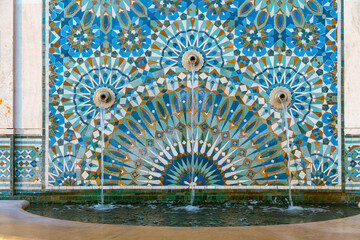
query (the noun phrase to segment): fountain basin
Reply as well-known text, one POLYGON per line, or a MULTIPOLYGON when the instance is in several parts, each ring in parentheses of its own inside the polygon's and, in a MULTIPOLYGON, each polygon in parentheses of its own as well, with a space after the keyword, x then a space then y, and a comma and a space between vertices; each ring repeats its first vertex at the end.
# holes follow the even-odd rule
POLYGON ((269 225, 299 223, 323 221, 328 220, 352 216, 360 213, 360 209, 354 204, 310 204, 289 208, 287 204, 275 203, 267 204, 256 201, 248 201, 250 202, 232 203, 203 203, 195 206, 170 202, 148 202, 133 204, 116 203, 104 204, 104 205, 93 203, 88 204, 32 203, 27 211, 42 216, 59 219, 90 223, 117 224, 129 225, 152 226, 193 227, 217 227, 236 226, 269 225))
POLYGON ((360 215, 327 221, 298 224, 261 226, 237 227, 164 227, 135 226, 106 224, 92 224, 79 222, 58 220, 39 216, 30 213, 23 210, 26 206, 26 201, 0 201, 0 237, 14 238, 39 239, 105 239, 154 239, 164 238, 173 240, 182 239, 220 239, 218 238, 242 240, 243 239, 249 240, 256 239, 270 239, 274 240, 283 239, 317 239, 321 240, 350 239, 356 239, 360 233, 360 215))

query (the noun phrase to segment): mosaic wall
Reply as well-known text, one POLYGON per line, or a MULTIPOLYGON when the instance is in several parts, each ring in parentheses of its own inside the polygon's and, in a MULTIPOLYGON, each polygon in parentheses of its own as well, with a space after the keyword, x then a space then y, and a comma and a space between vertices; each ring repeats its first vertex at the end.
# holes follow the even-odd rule
POLYGON ((106 113, 104 172, 104 185, 112 187, 186 187, 190 185, 250 188, 261 186, 272 188, 287 187, 290 170, 293 188, 337 188, 341 186, 340 146, 338 136, 338 91, 341 85, 338 76, 338 2, 330 0, 297 0, 293 1, 237 0, 207 1, 189 0, 160 1, 156 0, 50 0, 48 8, 48 124, 46 175, 46 188, 64 188, 100 186, 101 163, 99 110, 91 99, 96 89, 106 86, 116 93, 116 102, 106 113), (287 113, 290 130, 290 169, 288 164, 282 112, 272 108, 269 103, 269 93, 279 85, 291 91, 292 101, 287 113), (185 70, 181 63, 182 56, 188 49, 195 49, 204 56, 204 67, 193 75, 185 70))
POLYGON ((0 138, 0 193, 3 192, 8 192, 10 189, 10 155, 10 138, 0 138))
POLYGON ((346 136, 345 137, 345 154, 344 158, 345 176, 345 185, 346 189, 359 189, 360 187, 360 136, 354 136, 348 135, 346 136))
POLYGON ((15 150, 14 154, 15 158, 15 190, 40 190, 41 188, 42 152, 42 138, 17 138, 15 141, 15 150))

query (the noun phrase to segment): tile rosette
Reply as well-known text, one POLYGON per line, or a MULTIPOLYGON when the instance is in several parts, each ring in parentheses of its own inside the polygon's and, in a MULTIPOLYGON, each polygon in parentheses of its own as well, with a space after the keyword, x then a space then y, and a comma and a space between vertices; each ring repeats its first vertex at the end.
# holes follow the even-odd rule
POLYGON ((339 88, 337 76, 337 2, 302 1, 269 3, 265 1, 224 1, 215 5, 210 1, 116 1, 61 1, 51 0, 49 4, 49 145, 47 163, 47 187, 100 186, 100 176, 99 111, 91 101, 92 90, 102 86, 110 87, 116 94, 116 104, 106 112, 107 125, 105 133, 105 186, 186 186, 193 180, 198 185, 234 186, 251 188, 257 185, 273 188, 287 185, 288 174, 284 132, 281 112, 272 108, 269 103, 269 95, 272 89, 279 86, 287 88, 291 92, 293 100, 288 111, 291 136, 291 168, 294 185, 300 187, 316 186, 321 188, 339 186, 339 163, 337 93, 339 88), (183 54, 192 48, 204 54, 204 67, 195 74, 195 81, 190 80, 191 75, 180 65, 183 54), (195 148, 195 175, 191 175, 191 150, 195 148), (196 105, 195 118, 191 121, 190 104, 194 101, 196 105), (195 88, 195 99, 191 98, 189 90, 195 88))

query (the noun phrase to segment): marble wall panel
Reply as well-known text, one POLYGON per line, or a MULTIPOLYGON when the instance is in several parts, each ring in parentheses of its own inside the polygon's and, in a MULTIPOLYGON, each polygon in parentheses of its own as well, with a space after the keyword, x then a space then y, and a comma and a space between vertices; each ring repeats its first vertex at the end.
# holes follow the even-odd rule
POLYGON ((11 0, 4 0, 0 2, 0 16, 4 16, 0 22, 0 90, 0 134, 11 134, 13 131, 14 97, 14 53, 13 51, 14 47, 14 2, 11 0))

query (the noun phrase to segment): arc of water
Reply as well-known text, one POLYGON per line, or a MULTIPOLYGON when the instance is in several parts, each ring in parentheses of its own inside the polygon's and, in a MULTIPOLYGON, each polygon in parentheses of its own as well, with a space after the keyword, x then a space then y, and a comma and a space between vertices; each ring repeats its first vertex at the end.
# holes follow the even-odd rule
POLYGON ((195 112, 195 100, 194 91, 195 71, 195 65, 193 64, 191 64, 191 112, 191 141, 192 145, 191 150, 191 181, 190 185, 191 191, 191 197, 190 204, 193 205, 195 197, 195 184, 194 180, 195 170, 195 151, 194 146, 195 148, 194 126, 195 127, 193 124, 195 112))
POLYGON ((101 205, 105 204, 104 203, 104 192, 103 188, 104 184, 104 140, 105 122, 105 102, 102 101, 101 103, 100 112, 100 120, 101 138, 101 205))
MULTIPOLYGON (((104 196, 103 192, 104 178, 104 163, 103 165, 104 156, 103 158, 104 152, 104 138, 105 122, 104 124, 105 118, 105 102, 101 101, 100 104, 100 121, 101 141, 101 154, 100 152, 101 160, 101 180, 100 178, 101 184, 100 186, 101 190, 101 199, 100 203, 102 207, 104 204, 104 196)), ((101 47, 100 47, 98 69, 98 76, 99 82, 100 84, 104 84, 104 80, 101 73, 101 47)), ((101 14, 102 7, 101 5, 99 9, 99 10, 101 14)), ((101 32, 100 35, 100 41, 102 42, 101 36, 101 32)))
POLYGON ((287 155, 288 159, 287 166, 289 173, 288 179, 289 189, 289 197, 290 207, 293 207, 293 204, 291 192, 291 180, 292 176, 291 171, 290 156, 290 152, 289 135, 289 128, 287 120, 287 107, 285 99, 284 102, 282 99, 281 104, 282 104, 284 121, 286 133, 287 143, 287 155))
MULTIPOLYGON (((291 192, 291 178, 292 178, 290 162, 290 154, 289 135, 289 128, 287 120, 287 107, 286 100, 284 100, 280 99, 282 107, 283 113, 284 122, 285 126, 287 142, 287 151, 288 161, 287 166, 289 173, 288 179, 289 189, 289 197, 290 207, 293 207, 293 204, 291 192)), ((285 72, 284 70, 281 77, 281 82, 283 79, 285 84, 286 75, 285 77, 285 72)), ((289 63, 288 62, 288 59, 285 55, 285 64, 289 63)), ((270 84, 272 83, 270 79, 269 78, 265 78, 268 82, 270 84)), ((273 73, 273 79, 276 79, 275 72, 274 70, 273 73)), ((295 75, 291 77, 294 78, 295 75)))

